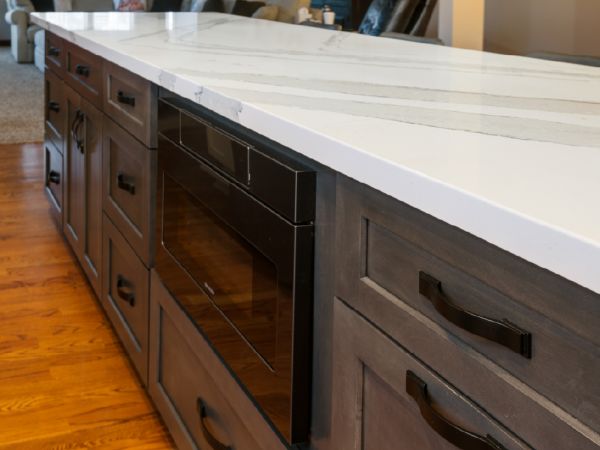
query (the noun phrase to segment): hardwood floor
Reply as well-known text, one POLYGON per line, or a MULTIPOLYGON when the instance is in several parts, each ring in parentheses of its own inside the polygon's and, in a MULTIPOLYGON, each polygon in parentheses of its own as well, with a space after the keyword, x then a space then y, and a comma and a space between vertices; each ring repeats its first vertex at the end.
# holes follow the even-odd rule
POLYGON ((105 449, 170 449, 175 447, 147 397, 82 273, 51 219, 47 200, 43 194, 43 151, 40 145, 0 146, 0 450, 100 448, 105 449))

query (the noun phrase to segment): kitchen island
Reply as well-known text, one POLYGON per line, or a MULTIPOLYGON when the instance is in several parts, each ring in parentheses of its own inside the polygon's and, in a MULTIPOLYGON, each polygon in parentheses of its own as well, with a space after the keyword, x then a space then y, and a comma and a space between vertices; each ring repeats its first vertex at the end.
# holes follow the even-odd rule
MULTIPOLYGON (((358 388, 384 403, 386 389, 403 391, 389 379, 407 366, 406 391, 425 410, 426 398, 418 388, 426 378, 432 392, 439 392, 437 371, 484 408, 452 399, 448 404, 467 415, 457 422, 480 426, 509 448, 546 447, 560 437, 563 444, 593 449, 599 443, 598 388, 586 394, 583 383, 592 380, 599 363, 597 327, 600 314, 600 210, 594 207, 600 187, 600 73, 598 69, 300 27, 219 14, 35 13, 31 19, 60 39, 150 83, 149 92, 158 87, 290 149, 338 174, 335 218, 321 207, 322 215, 338 222, 320 234, 317 199, 316 265, 338 281, 320 282, 316 273, 312 447, 348 448, 363 439, 367 448, 385 448, 385 434, 373 437, 371 428, 383 410, 365 410, 364 437, 347 425, 356 415, 358 388), (493 333, 493 340, 510 349, 490 347, 478 331, 474 344, 453 317, 463 314, 441 295, 441 282, 430 274, 445 275, 443 290, 465 296, 463 307, 486 313, 516 311, 518 326, 504 324, 501 333, 521 336, 517 346, 493 333), (552 362, 564 356, 566 361, 587 366, 573 380, 552 362), (409 352, 434 369, 429 376, 413 377, 418 364, 409 359, 409 352), (381 347, 398 365, 361 353, 381 347), (418 285, 419 295, 432 303, 413 304, 411 290, 418 285), (357 338, 353 347, 335 334, 341 330, 357 338), (357 385, 351 369, 369 367, 357 385), (337 239, 338 246, 318 247, 326 236, 337 239), (331 434, 329 428, 330 388, 333 392, 331 434), (482 390, 478 378, 497 387, 482 390), (452 323, 439 325, 436 311, 452 323), (519 414, 524 408, 537 418, 527 419, 519 414), (470 376, 460 378, 461 367, 468 367, 470 376), (502 399, 488 391, 507 391, 502 399), (442 348, 453 361, 443 360, 442 348), (544 372, 558 382, 544 380, 544 372), (519 429, 524 420, 529 429, 519 429)), ((136 137, 152 149, 152 132, 136 137)), ((141 259, 151 269, 151 250, 141 259)), ((384 421, 394 435, 394 420, 384 421)), ((400 410, 402 402, 385 406, 400 410)))

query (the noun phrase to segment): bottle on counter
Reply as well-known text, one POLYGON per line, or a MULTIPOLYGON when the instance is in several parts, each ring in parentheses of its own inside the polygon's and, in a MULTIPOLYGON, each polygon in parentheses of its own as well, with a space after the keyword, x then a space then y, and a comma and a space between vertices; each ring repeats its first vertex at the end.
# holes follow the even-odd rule
POLYGON ((323 17, 323 23, 329 25, 333 25, 335 20, 335 13, 333 10, 329 5, 325 4, 322 9, 323 17))

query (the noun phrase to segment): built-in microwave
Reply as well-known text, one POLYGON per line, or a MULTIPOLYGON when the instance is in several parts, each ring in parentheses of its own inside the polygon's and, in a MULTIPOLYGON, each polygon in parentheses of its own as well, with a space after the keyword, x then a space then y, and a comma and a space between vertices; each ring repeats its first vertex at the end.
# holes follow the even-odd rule
POLYGON ((289 444, 307 441, 310 421, 310 390, 312 347, 312 316, 315 173, 303 164, 287 157, 276 144, 252 134, 198 107, 193 111, 161 98, 159 112, 156 270, 163 283, 272 425, 289 444))

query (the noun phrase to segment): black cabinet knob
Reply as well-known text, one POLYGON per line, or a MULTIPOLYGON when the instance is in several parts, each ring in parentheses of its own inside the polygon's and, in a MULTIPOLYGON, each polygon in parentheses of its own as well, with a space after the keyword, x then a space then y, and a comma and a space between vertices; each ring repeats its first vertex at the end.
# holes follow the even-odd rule
POLYGON ((75 68, 75 73, 82 76, 87 77, 89 77, 90 73, 90 69, 88 66, 80 64, 77 64, 75 68))
POLYGON ((57 172, 53 170, 51 170, 48 174, 48 182, 51 183, 56 184, 60 184, 60 173, 57 172))
POLYGON ((125 94, 123 91, 119 90, 117 93, 117 100, 119 103, 126 104, 131 106, 135 106, 135 98, 134 96, 125 94))

